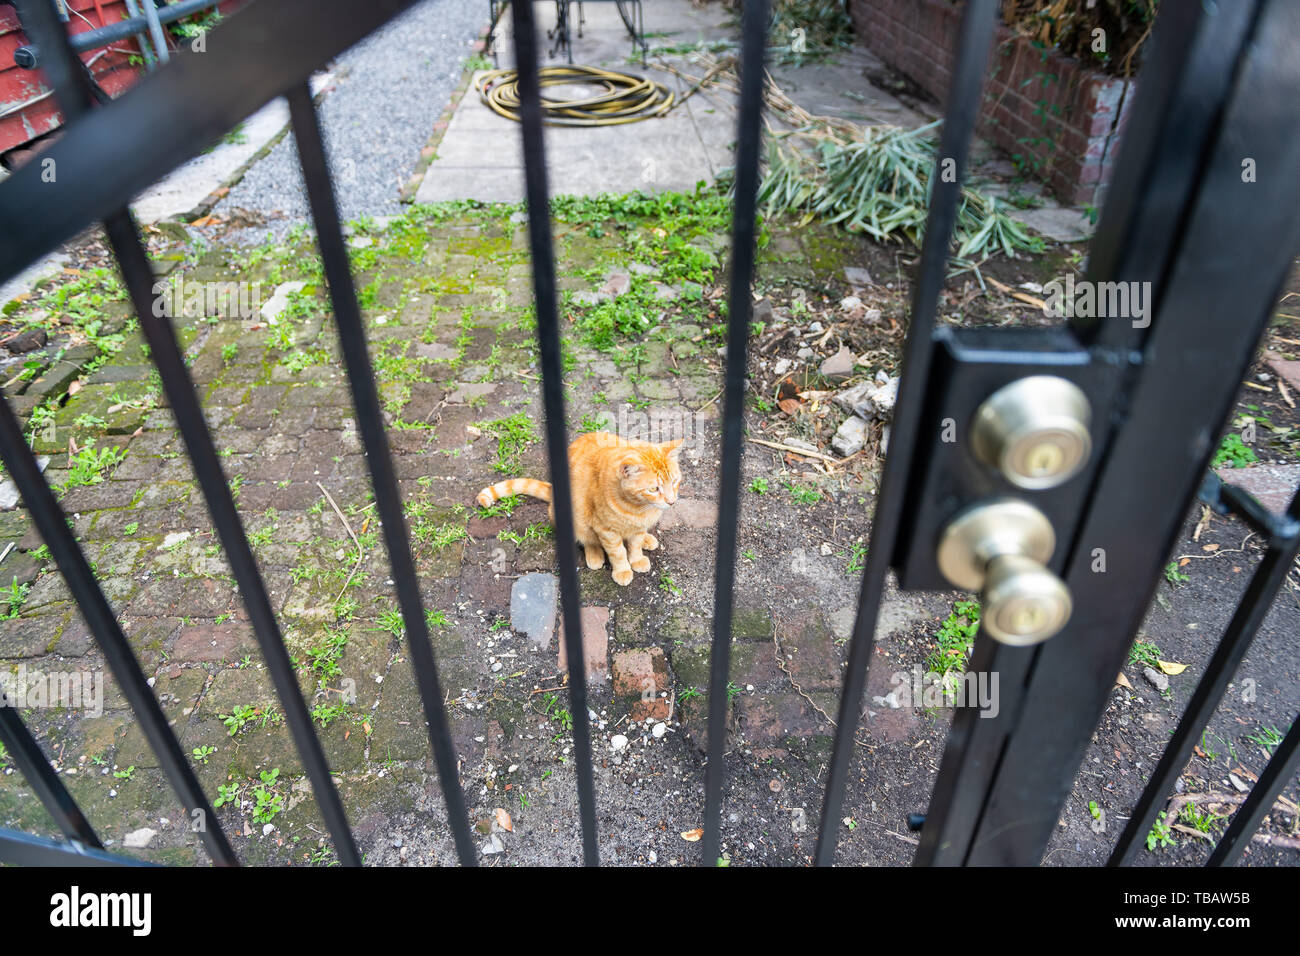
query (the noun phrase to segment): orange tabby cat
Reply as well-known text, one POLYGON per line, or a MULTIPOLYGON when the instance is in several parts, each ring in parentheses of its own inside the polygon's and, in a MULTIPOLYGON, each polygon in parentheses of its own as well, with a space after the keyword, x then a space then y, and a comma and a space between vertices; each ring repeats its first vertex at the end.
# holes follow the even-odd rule
MULTIPOLYGON (((677 500, 681 477, 678 458, 682 439, 656 444, 638 440, 625 440, 605 432, 591 432, 576 438, 569 447, 575 533, 584 550, 587 567, 601 569, 608 553, 616 584, 629 585, 635 572, 649 572, 651 564, 642 551, 658 549, 659 541, 649 532, 667 508, 677 500)), ((526 477, 499 482, 481 491, 476 501, 483 508, 508 495, 524 494, 549 502, 553 499, 551 484, 526 477)), ((554 523, 553 503, 549 513, 554 523)))

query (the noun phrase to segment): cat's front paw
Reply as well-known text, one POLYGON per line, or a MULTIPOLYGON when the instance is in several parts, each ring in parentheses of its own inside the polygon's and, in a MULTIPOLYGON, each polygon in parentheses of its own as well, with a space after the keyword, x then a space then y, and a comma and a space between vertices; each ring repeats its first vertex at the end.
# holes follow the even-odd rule
POLYGON ((659 548, 660 544, 657 538, 648 533, 643 533, 640 543, 642 549, 651 551, 659 548))
POLYGON ((629 562, 634 571, 644 573, 649 571, 651 567, 651 561, 643 555, 629 562))
POLYGON ((626 586, 631 583, 633 576, 632 568, 628 567, 622 569, 614 570, 612 575, 615 582, 621 586, 626 586))

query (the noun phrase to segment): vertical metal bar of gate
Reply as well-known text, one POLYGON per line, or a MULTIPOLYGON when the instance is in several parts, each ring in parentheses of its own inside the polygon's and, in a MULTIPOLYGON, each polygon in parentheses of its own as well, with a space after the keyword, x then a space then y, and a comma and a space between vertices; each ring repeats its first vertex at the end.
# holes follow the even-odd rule
POLYGON ((765 71, 764 65, 768 11, 768 0, 751 0, 743 6, 740 102, 733 215, 722 443, 722 471, 719 486, 718 523, 708 709, 706 783, 701 864, 711 867, 718 858, 721 833, 721 808, 730 697, 727 689, 730 676, 731 636, 743 435, 744 393, 747 370, 746 353, 751 315, 762 111, 765 71))
POLYGON ((940 146, 930 180, 931 196, 924 236, 920 272, 916 282, 889 452, 872 521, 871 538, 859 591, 858 607, 844 677, 827 786, 824 796, 816 852, 818 866, 833 865, 840 817, 874 642, 874 633, 884 586, 898 540, 908 464, 915 450, 932 348, 931 337, 961 195, 967 155, 976 121, 998 6, 994 0, 969 0, 963 14, 940 146), (955 175, 950 178, 939 173, 949 158, 955 163, 955 175))
POLYGON ((521 132, 525 164, 526 202, 548 456, 555 524, 555 551, 560 579, 563 633, 569 670, 570 697, 584 864, 595 867, 599 862, 584 653, 581 629, 581 618, 563 389, 563 377, 543 132, 536 34, 531 0, 514 0, 512 22, 520 99, 521 132))
POLYGON ((412 557, 399 488, 382 418, 379 400, 330 174, 321 130, 308 83, 304 81, 288 91, 291 120, 337 326, 343 359, 346 367, 386 545, 431 745, 460 864, 476 867, 477 857, 469 831, 468 816, 457 770, 457 762, 443 703, 443 697, 412 557))

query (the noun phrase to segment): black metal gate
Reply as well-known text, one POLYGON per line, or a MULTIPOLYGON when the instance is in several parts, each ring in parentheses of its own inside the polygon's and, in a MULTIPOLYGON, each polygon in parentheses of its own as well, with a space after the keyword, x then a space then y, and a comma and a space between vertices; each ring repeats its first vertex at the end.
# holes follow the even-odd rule
MULTIPOLYGON (((957 175, 935 175, 894 429, 862 582, 819 832, 817 863, 831 864, 884 583, 891 568, 904 588, 982 589, 987 611, 969 668, 1000 675, 1003 697, 995 719, 958 709, 916 855, 917 864, 1033 864, 1039 860, 1185 512, 1195 497, 1240 517, 1267 539, 1268 550, 1114 852, 1113 864, 1129 860, 1228 683, 1300 548, 1300 495, 1284 515, 1271 514, 1242 491, 1202 476, 1300 239, 1300 137, 1293 134, 1294 104, 1300 91, 1300 7, 1284 0, 1165 4, 1084 280, 1095 285, 1148 283, 1153 295, 1140 321, 1074 319, 1054 329, 946 329, 934 323, 995 21, 995 0, 968 0, 937 161, 957 175), (1240 175, 1245 158, 1261 171, 1256 183, 1240 175), (1184 400, 1188 381, 1197 383, 1197 401, 1184 400)), ((461 863, 474 866, 476 857, 318 120, 306 82, 313 71, 412 4, 407 0, 283 0, 252 5, 213 32, 208 56, 179 56, 118 101, 95 109, 85 76, 49 0, 19 0, 18 8, 67 119, 66 135, 45 153, 61 172, 52 184, 32 162, 0 187, 0 275, 10 276, 96 220, 102 219, 340 861, 359 864, 357 847, 301 693, 172 326, 152 311, 153 274, 125 202, 274 97, 286 96, 432 747, 461 863)), ((742 440, 742 404, 753 273, 767 2, 744 6, 709 723, 725 727, 742 440)), ((7 402, 0 404, 0 453, 174 789, 216 864, 238 862, 7 402)), ((573 542, 560 347, 532 3, 514 3, 531 251, 557 542, 573 542)), ((132 864, 105 849, 13 708, 0 706, 0 738, 64 834, 62 842, 0 830, 0 862, 132 864)), ((1211 856, 1211 864, 1233 863, 1300 762, 1299 722, 1294 724, 1211 856)), ((585 862, 598 863, 585 676, 574 667, 570 683, 585 862)), ((726 732, 709 733, 702 858, 717 858, 726 732)), ((557 549, 568 660, 583 659, 576 564, 568 543, 557 549)))

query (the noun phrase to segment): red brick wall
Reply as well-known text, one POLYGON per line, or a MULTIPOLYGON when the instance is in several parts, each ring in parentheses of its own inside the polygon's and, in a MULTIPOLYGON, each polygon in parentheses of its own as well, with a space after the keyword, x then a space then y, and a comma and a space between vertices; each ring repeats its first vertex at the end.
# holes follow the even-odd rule
MULTIPOLYGON (((1109 180, 1120 137, 1133 97, 1132 83, 1093 71, 1078 61, 1047 50, 1047 55, 999 24, 978 132, 1014 157, 1019 156, 1023 167, 1041 179, 1065 202, 1099 204, 1099 189, 1109 180)), ((851 0, 850 8, 859 42, 943 103, 947 97, 962 7, 947 0, 851 0)))
MULTIPOLYGON (((51 131, 61 125, 61 116, 39 70, 25 70, 15 66, 13 52, 30 41, 21 30, 16 12, 11 5, 0 5, 0 153, 51 131)), ((107 93, 116 97, 135 82, 142 71, 129 63, 130 55, 139 52, 136 38, 130 38, 82 54, 83 61, 91 62, 92 73, 107 93)), ((69 32, 76 34, 126 19, 128 14, 124 0, 70 0, 71 10, 69 32)), ((220 9, 225 15, 232 12, 246 0, 221 0, 220 9)))

